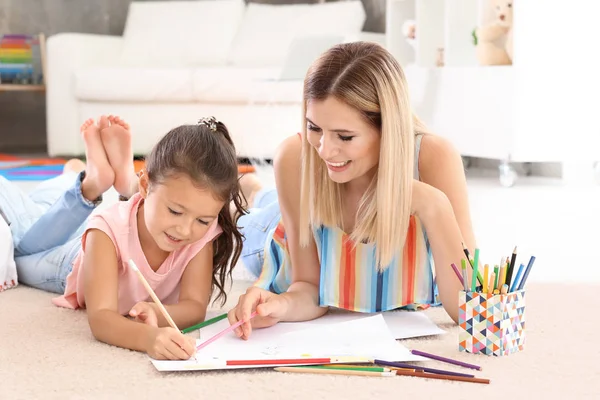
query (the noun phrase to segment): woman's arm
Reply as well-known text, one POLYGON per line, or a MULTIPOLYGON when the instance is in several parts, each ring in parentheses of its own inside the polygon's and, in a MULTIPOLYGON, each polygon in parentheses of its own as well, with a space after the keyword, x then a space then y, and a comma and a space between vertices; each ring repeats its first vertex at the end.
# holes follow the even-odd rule
POLYGON ((319 306, 320 265, 316 245, 312 237, 308 246, 301 248, 299 236, 300 202, 301 172, 301 154, 302 144, 298 137, 295 135, 286 139, 280 146, 274 161, 274 170, 279 202, 287 239, 287 245, 291 260, 292 272, 292 283, 287 292, 281 295, 288 300, 287 312, 281 320, 288 321, 304 321, 320 317, 327 312, 327 308, 319 306))
POLYGON ((421 181, 427 185, 417 183, 414 188, 415 209, 417 214, 423 223, 431 245, 436 269, 436 275, 441 300, 445 309, 454 321, 458 321, 458 293, 463 287, 449 264, 454 263, 459 267, 461 258, 465 258, 462 247, 462 241, 472 250, 476 245, 470 214, 466 180, 461 156, 448 141, 440 137, 432 135, 425 135, 422 139, 419 161, 419 166, 421 181))
MULTIPOLYGON (((190 260, 182 276, 179 299, 177 304, 169 305, 165 305, 167 311, 179 329, 183 329, 198 323, 204 320, 211 295, 211 286, 213 270, 213 243, 211 242, 206 244, 198 254, 190 260)), ((158 326, 163 327, 170 326, 158 308, 155 303, 150 303, 157 316, 158 322, 158 326)))

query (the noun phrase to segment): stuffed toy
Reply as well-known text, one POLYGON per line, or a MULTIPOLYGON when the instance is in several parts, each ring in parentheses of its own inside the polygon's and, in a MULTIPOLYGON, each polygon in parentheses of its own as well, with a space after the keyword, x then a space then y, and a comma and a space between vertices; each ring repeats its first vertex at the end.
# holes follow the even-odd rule
POLYGON ((475 33, 477 42, 476 47, 476 55, 480 65, 511 65, 513 53, 513 36, 512 32, 513 18, 513 0, 491 0, 496 17, 492 23, 477 28, 475 33))

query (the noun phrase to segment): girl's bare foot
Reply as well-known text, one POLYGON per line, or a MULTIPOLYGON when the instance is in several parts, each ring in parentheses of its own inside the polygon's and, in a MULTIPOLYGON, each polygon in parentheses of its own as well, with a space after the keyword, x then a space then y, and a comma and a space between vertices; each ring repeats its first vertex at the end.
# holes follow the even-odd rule
POLYGON ((246 208, 252 208, 254 204, 254 199, 257 193, 262 189, 262 185, 256 174, 252 173, 247 173, 242 176, 239 180, 240 186, 243 194, 247 202, 246 208))
POLYGON ((114 172, 115 176, 114 186, 119 194, 128 198, 134 193, 133 187, 135 175, 130 128, 128 124, 119 117, 111 115, 107 117, 102 115, 100 125, 105 127, 101 131, 101 137, 110 165, 114 172))
POLYGON ((109 163, 100 135, 100 131, 98 126, 93 119, 87 119, 80 128, 85 145, 85 149, 87 165, 85 167, 85 176, 82 185, 82 194, 88 200, 93 201, 99 197, 113 185, 115 179, 115 175, 109 163))
POLYGON ((82 161, 79 159, 73 158, 75 159, 71 159, 66 162, 63 168, 63 175, 64 173, 73 172, 78 173, 84 170, 85 170, 86 164, 82 161))

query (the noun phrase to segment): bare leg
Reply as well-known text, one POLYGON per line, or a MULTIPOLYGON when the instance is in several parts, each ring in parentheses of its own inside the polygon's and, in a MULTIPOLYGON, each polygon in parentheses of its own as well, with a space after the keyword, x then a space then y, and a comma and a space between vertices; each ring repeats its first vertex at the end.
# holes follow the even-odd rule
POLYGON ((85 198, 92 201, 96 199, 109 189, 115 181, 115 175, 110 165, 101 139, 99 127, 92 119, 88 119, 81 127, 82 136, 85 143, 87 165, 85 167, 86 174, 82 183, 82 193, 85 198))
POLYGON ((262 185, 256 174, 252 173, 247 173, 242 176, 239 180, 240 186, 243 194, 246 199, 247 203, 246 207, 251 209, 254 205, 254 199, 257 193, 262 189, 262 185))
POLYGON ((134 168, 130 128, 128 124, 119 117, 110 115, 109 117, 102 116, 100 125, 105 127, 101 130, 101 137, 110 165, 114 172, 115 176, 114 186, 119 194, 128 198, 137 191, 137 181, 134 168))
POLYGON ((63 175, 64 173, 73 172, 78 173, 84 170, 85 170, 86 164, 82 161, 79 159, 74 158, 67 161, 64 166, 63 171, 63 175))

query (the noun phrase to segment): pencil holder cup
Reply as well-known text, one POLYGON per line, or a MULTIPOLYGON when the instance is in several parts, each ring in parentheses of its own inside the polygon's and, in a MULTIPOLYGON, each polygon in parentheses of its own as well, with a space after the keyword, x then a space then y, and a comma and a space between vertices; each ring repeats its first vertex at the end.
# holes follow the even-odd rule
POLYGON ((459 291, 459 351, 471 353, 498 356, 509 355, 524 349, 525 335, 525 290, 521 290, 505 294, 495 294, 459 291))

